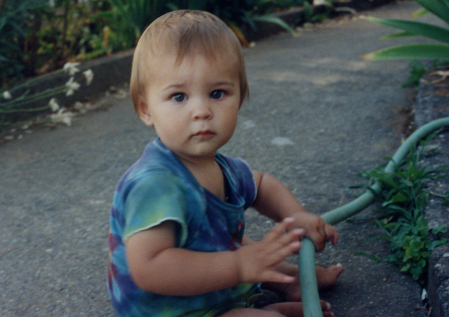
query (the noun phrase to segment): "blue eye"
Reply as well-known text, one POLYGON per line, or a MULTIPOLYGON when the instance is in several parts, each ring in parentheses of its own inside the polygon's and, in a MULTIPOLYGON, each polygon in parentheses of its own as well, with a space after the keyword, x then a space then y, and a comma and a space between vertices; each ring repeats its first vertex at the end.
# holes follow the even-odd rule
POLYGON ((223 90, 214 90, 210 95, 211 98, 214 99, 220 99, 224 97, 225 93, 223 90))
POLYGON ((182 102, 186 100, 187 98, 187 96, 183 93, 177 93, 172 95, 172 99, 177 102, 182 102))

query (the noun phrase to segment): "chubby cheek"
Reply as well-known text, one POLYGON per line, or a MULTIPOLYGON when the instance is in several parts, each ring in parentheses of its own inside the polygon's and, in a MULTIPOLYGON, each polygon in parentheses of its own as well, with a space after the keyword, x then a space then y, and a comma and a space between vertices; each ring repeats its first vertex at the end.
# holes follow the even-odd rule
POLYGON ((165 122, 153 125, 157 133, 160 137, 174 138, 179 137, 183 130, 185 131, 185 129, 180 122, 178 122, 175 120, 166 120, 165 122))
POLYGON ((237 125, 237 112, 235 113, 229 114, 229 113, 225 116, 224 117, 223 123, 223 127, 227 132, 229 139, 231 138, 234 133, 235 130, 237 125))
POLYGON ((172 142, 177 140, 188 131, 187 127, 184 121, 175 116, 168 116, 159 121, 158 118, 155 118, 154 123, 154 128, 156 132, 161 139, 166 142, 172 142))

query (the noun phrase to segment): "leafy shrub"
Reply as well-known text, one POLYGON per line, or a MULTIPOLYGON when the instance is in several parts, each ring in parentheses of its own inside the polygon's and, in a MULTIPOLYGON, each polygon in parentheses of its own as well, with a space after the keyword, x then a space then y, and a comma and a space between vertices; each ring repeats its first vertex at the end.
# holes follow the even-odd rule
POLYGON ((363 176, 380 183, 383 190, 376 198, 383 203, 377 208, 381 215, 375 220, 375 224, 382 228, 385 234, 383 238, 375 239, 390 241, 390 255, 384 260, 362 252, 356 255, 365 255, 378 262, 384 261, 396 264, 400 267, 402 272, 409 273, 414 279, 424 283, 429 258, 432 250, 442 244, 446 243, 448 239, 439 237, 441 233, 448 232, 445 226, 436 227, 429 233, 428 224, 424 217, 424 211, 432 194, 425 184, 430 179, 447 178, 449 175, 442 172, 449 168, 445 165, 433 169, 426 166, 421 167, 419 163, 424 155, 424 148, 431 138, 422 141, 420 150, 413 149, 399 166, 395 173, 389 174, 380 167, 362 173, 363 176))
POLYGON ((109 0, 112 6, 111 10, 98 13, 96 16, 102 18, 107 21, 106 31, 110 40, 108 53, 112 51, 116 51, 122 49, 127 49, 133 47, 144 30, 153 20, 170 10, 167 2, 158 0, 109 0))
MULTIPOLYGON (((402 30, 402 32, 385 36, 381 39, 393 39, 414 36, 421 36, 441 42, 441 44, 417 44, 394 46, 383 49, 364 55, 364 59, 373 60, 406 59, 412 59, 410 77, 402 86, 417 86, 421 77, 430 69, 438 65, 446 65, 449 58, 449 30, 435 25, 414 21, 387 19, 380 19, 372 17, 366 18, 373 22, 396 28, 402 30), (433 60, 432 66, 425 66, 416 59, 428 59, 433 60), (437 62, 441 60, 444 62, 437 62)), ((414 13, 412 17, 419 17, 425 14, 431 13, 442 20, 449 25, 449 0, 414 0, 423 7, 423 8, 414 13)))
POLYGON ((207 11, 212 13, 226 22, 237 33, 241 33, 240 28, 244 26, 255 29, 255 25, 254 21, 258 20, 276 23, 292 33, 294 32, 288 25, 281 20, 273 17, 266 17, 267 14, 280 10, 301 6, 312 1, 310 0, 173 0, 169 1, 151 0, 109 0, 112 5, 112 9, 106 12, 102 12, 96 15, 106 20, 108 25, 108 30, 112 44, 110 45, 113 51, 119 48, 121 43, 122 49, 133 47, 144 30, 153 20, 171 10, 186 9, 207 11))
POLYGON ((0 87, 7 89, 13 86, 21 79, 31 77, 54 70, 61 67, 69 60, 82 59, 84 55, 100 50, 100 54, 104 54, 106 49, 100 47, 105 41, 104 36, 100 37, 104 24, 99 17, 95 17, 95 13, 104 10, 109 10, 111 6, 107 0, 101 1, 90 1, 83 3, 79 3, 68 0, 56 0, 52 8, 47 0, 4 0, 0 5, 1 14, 0 21, 0 87))
MULTIPOLYGON (((443 28, 435 25, 414 21, 388 19, 381 19, 368 16, 368 20, 388 26, 401 29, 402 32, 383 37, 385 39, 391 39, 414 36, 421 36, 441 42, 441 44, 419 44, 403 45, 386 48, 363 56, 370 60, 407 59, 429 59, 434 60, 438 59, 449 60, 449 29, 443 28)), ((413 15, 418 17, 424 14, 430 13, 441 19, 447 24, 449 24, 449 0, 413 0, 424 8, 413 15)))
POLYGON ((41 16, 48 12, 48 2, 44 0, 5 0, 0 3, 0 83, 0 87, 12 78, 24 78, 22 77, 33 75, 32 62, 33 64, 37 45, 35 38, 37 32, 42 22, 41 16))

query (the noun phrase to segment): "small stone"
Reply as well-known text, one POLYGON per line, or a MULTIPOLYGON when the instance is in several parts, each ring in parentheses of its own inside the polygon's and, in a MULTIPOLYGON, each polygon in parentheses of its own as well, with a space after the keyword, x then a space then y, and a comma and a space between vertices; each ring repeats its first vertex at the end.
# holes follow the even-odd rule
POLYGON ((292 145, 296 144, 289 139, 284 137, 275 137, 275 138, 271 140, 271 144, 277 145, 280 146, 292 145))
POLYGON ((256 125, 252 120, 248 120, 243 122, 243 127, 244 129, 248 129, 256 127, 256 125))

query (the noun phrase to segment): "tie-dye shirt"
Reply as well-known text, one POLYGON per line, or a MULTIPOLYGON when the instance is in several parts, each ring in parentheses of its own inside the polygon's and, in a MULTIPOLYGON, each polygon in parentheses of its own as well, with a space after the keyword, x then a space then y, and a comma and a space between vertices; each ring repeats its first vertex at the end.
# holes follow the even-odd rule
POLYGON ((220 307, 231 307, 235 303, 245 301, 248 294, 253 294, 259 285, 244 284, 231 288, 194 296, 167 296, 146 292, 138 288, 131 278, 126 259, 126 240, 133 234, 150 228, 169 220, 174 221, 178 224, 177 247, 200 252, 215 252, 239 249, 244 230, 244 211, 253 203, 256 196, 256 188, 251 169, 243 160, 217 154, 216 159, 222 170, 227 186, 227 198, 225 202, 201 186, 190 172, 172 152, 157 139, 147 146, 141 158, 127 171, 118 184, 114 197, 110 218, 108 283, 110 296, 115 310, 118 316, 182 316, 195 311, 205 311, 220 307))

